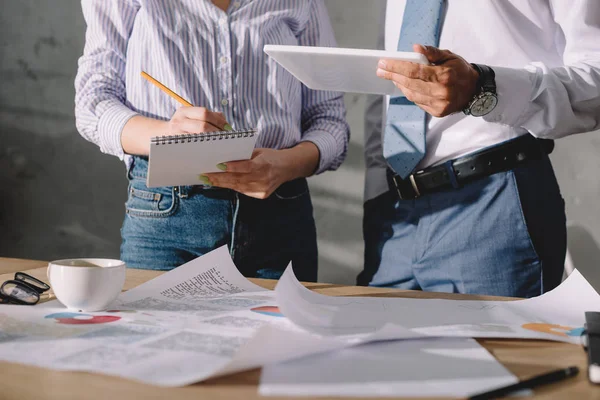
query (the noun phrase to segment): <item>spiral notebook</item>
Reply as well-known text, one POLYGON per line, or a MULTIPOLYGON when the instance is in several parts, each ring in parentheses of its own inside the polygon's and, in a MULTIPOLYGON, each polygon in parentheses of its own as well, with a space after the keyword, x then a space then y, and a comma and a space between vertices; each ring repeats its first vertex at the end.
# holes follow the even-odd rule
POLYGON ((199 176, 204 173, 223 172, 216 167, 218 163, 250 159, 257 139, 257 133, 253 130, 245 130, 243 131, 230 131, 175 135, 151 138, 151 142, 147 181, 147 187, 200 185, 199 176))

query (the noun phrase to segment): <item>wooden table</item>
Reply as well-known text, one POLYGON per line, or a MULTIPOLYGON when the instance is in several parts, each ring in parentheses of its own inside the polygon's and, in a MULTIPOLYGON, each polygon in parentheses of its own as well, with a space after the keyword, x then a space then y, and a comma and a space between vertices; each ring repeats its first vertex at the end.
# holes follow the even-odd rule
MULTIPOLYGON (((33 367, 0 362, 0 400, 47 399, 109 399, 113 400, 162 399, 261 399, 257 392, 259 370, 240 373, 181 388, 159 388, 108 376, 78 372, 59 372, 33 367)), ((535 390, 535 399, 600 399, 600 389, 587 382, 587 365, 586 356, 582 348, 576 345, 543 341, 507 340, 479 340, 481 344, 512 372, 520 378, 525 378, 554 369, 577 364, 581 371, 578 377, 535 390)), ((329 295, 464 299, 500 299, 491 297, 405 291, 390 289, 356 287, 314 283, 306 286, 316 291, 329 295)), ((12 278, 15 271, 25 271, 46 281, 45 268, 48 262, 0 258, 0 283, 12 278)), ((161 274, 155 271, 128 270, 125 291, 161 274)), ((256 279, 255 283, 270 289, 274 287, 275 281, 256 279)))

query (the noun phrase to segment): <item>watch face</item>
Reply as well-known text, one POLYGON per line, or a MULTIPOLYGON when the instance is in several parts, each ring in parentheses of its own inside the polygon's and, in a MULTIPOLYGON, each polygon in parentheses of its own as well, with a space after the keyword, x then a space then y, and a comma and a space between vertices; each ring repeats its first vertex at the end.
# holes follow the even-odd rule
POLYGON ((486 92, 481 95, 472 105, 470 109, 471 115, 478 117, 486 115, 492 111, 496 107, 498 100, 496 95, 492 93, 486 92))

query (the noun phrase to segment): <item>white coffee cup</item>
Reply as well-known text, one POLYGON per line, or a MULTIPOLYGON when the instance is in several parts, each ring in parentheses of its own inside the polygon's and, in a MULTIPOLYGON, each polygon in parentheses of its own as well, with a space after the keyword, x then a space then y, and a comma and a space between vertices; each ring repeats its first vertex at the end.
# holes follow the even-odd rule
POLYGON ((124 285, 126 274, 126 265, 123 261, 110 259, 87 258, 68 259, 49 262, 47 273, 51 288, 59 301, 69 309, 89 312, 105 310, 120 294, 124 285))

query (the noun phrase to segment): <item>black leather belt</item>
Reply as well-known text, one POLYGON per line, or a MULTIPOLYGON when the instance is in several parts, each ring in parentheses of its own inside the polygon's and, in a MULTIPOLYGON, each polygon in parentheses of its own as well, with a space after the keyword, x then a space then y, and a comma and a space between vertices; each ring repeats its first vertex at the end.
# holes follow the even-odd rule
POLYGON ((388 182, 391 188, 395 188, 400 198, 404 200, 412 200, 424 195, 450 189, 457 189, 473 181, 501 172, 508 171, 531 160, 538 160, 554 150, 554 140, 537 139, 528 134, 520 137, 447 162, 443 164, 426 168, 426 169, 415 172, 404 180, 388 168, 388 182))

